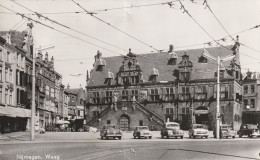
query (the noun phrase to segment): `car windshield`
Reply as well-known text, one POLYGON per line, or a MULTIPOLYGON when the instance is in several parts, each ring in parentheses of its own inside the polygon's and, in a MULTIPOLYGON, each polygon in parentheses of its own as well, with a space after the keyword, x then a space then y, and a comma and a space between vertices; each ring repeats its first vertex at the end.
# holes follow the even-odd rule
POLYGON ((179 125, 177 124, 167 124, 166 127, 171 127, 169 128, 174 127, 179 127, 179 125))
POLYGON ((144 126, 145 127, 138 127, 139 130, 149 130, 148 127, 144 126))
POLYGON ((202 128, 206 128, 206 126, 202 125, 194 125, 193 128, 195 129, 202 128))

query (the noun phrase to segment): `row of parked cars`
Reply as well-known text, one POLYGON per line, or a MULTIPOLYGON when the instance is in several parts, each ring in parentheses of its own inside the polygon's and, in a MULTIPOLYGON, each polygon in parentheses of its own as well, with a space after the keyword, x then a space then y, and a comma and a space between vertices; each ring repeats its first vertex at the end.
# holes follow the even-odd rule
MULTIPOLYGON (((231 127, 231 126, 226 124, 222 124, 220 127, 220 134, 219 134, 221 138, 230 138, 228 137, 235 138, 238 134, 240 138, 243 136, 247 136, 251 138, 254 137, 260 137, 260 132, 257 125, 251 124, 242 124, 239 131, 234 131, 231 127)), ((169 137, 179 138, 183 139, 184 135, 184 131, 180 129, 180 127, 179 123, 173 122, 166 122, 162 128, 161 131, 161 138, 171 138, 169 137)), ((116 139, 117 137, 120 141, 122 137, 122 132, 118 127, 109 125, 108 126, 104 126, 100 132, 101 139, 107 139, 111 138, 116 139)), ((206 125, 200 124, 193 124, 190 130, 189 131, 189 137, 192 138, 206 138, 206 140, 209 136, 209 132, 206 125)), ((137 127, 136 127, 133 133, 133 137, 136 139, 137 138, 147 138, 151 139, 152 137, 152 133, 147 126, 139 126, 137 127)), ((216 137, 216 133, 217 132, 213 131, 214 137, 216 137)))

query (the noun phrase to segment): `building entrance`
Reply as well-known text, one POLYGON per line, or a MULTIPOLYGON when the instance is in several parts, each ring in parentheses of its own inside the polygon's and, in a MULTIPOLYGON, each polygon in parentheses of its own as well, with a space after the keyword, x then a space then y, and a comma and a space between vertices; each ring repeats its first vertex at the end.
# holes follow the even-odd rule
POLYGON ((200 124, 209 125, 209 112, 207 107, 201 106, 202 107, 198 107, 195 111, 195 120, 196 124, 200 124))
POLYGON ((126 131, 130 130, 129 129, 130 124, 129 117, 126 115, 122 115, 120 118, 119 122, 120 126, 119 126, 121 130, 126 131))

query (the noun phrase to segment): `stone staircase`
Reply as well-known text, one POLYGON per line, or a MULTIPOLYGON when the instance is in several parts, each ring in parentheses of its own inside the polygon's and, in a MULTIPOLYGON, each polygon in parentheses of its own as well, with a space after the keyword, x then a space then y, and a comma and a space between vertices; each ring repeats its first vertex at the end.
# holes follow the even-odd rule
POLYGON ((163 125, 165 123, 163 119, 159 116, 157 115, 149 109, 145 107, 145 106, 140 103, 136 101, 133 101, 134 104, 136 104, 136 107, 145 114, 149 117, 151 118, 156 122, 161 125, 163 125))
POLYGON ((101 112, 100 112, 99 116, 97 116, 93 118, 89 121, 87 123, 88 126, 92 126, 95 122, 97 122, 99 118, 101 118, 107 114, 111 109, 111 106, 109 106, 106 108, 101 112))

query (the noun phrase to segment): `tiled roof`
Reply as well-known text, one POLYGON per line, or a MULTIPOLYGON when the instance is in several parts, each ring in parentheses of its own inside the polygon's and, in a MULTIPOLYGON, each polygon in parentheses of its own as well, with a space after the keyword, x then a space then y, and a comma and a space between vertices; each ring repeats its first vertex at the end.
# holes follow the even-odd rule
POLYGON ((83 88, 73 88, 71 89, 65 89, 65 91, 69 94, 73 94, 78 96, 85 100, 86 96, 85 98, 85 92, 83 88))
MULTIPOLYGON (((214 78, 215 73, 217 69, 217 65, 215 61, 208 59, 207 63, 197 63, 203 52, 203 48, 199 49, 195 49, 187 50, 175 51, 178 57, 176 65, 167 65, 168 61, 172 54, 166 53, 161 53, 137 54, 136 58, 139 65, 142 71, 144 82, 148 82, 148 80, 154 66, 158 70, 159 74, 159 81, 173 81, 177 78, 173 74, 173 72, 176 68, 178 71, 178 65, 182 58, 185 52, 189 57, 189 59, 193 64, 192 80, 199 79, 207 79, 214 78)), ((106 65, 102 71, 96 71, 96 68, 93 68, 88 85, 89 86, 97 86, 104 85, 105 79, 109 71, 114 72, 115 78, 119 70, 122 65, 123 57, 121 56, 114 56, 112 57, 102 57, 106 61, 106 65)), ((217 56, 222 57, 233 54, 233 51, 226 48, 232 49, 233 46, 227 46, 227 48, 220 47, 213 47, 207 49, 210 55, 217 57, 217 56)), ((224 63, 226 69, 229 69, 230 61, 224 63)), ((114 79, 111 84, 117 84, 114 79)))

